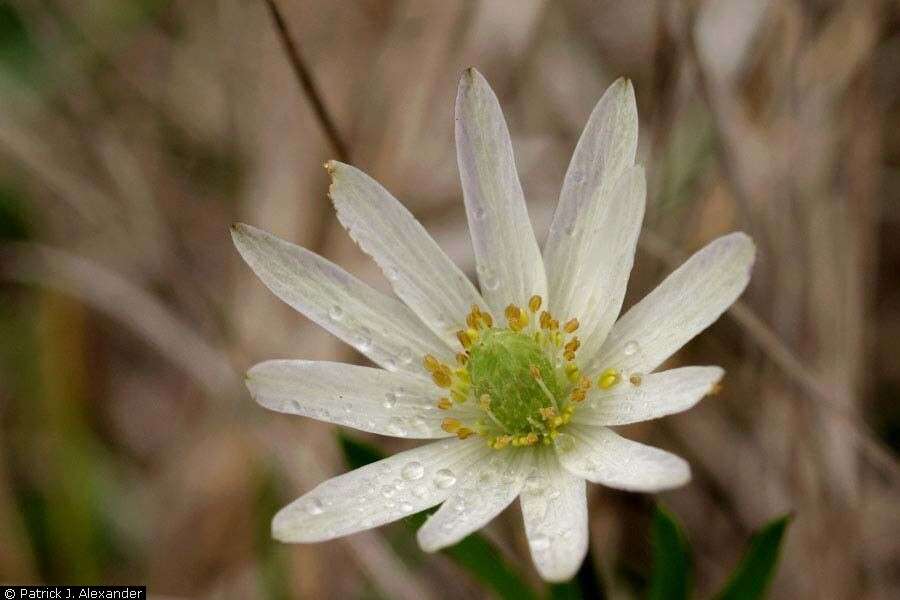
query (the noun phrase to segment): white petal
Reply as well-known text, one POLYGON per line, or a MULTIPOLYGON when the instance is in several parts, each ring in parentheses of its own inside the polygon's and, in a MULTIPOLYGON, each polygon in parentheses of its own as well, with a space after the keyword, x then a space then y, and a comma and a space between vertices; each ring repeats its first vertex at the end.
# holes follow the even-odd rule
POLYGON ((490 449, 482 460, 474 464, 468 469, 451 494, 437 512, 429 518, 419 530, 417 536, 421 548, 427 552, 433 552, 456 543, 468 535, 484 526, 512 502, 519 493, 530 468, 533 452, 529 449, 508 449, 501 452, 490 449))
POLYGON ((571 435, 573 443, 567 445, 557 444, 557 454, 562 464, 569 472, 593 482, 617 489, 641 492, 652 492, 678 487, 688 482, 690 478, 690 468, 686 461, 668 452, 623 438, 607 428, 570 424, 562 435, 571 435))
POLYGON ((569 580, 577 572, 588 550, 588 516, 585 480, 570 473, 561 466, 553 451, 548 448, 541 452, 537 458, 538 465, 534 472, 526 478, 520 497, 522 512, 532 557, 539 573, 545 580, 557 582, 569 580))
POLYGON ((639 385, 634 385, 626 379, 609 390, 593 388, 584 403, 573 415, 573 422, 591 425, 622 425, 649 420, 684 411, 690 408, 711 391, 724 375, 724 370, 719 367, 711 366, 705 367, 693 366, 664 371, 642 376, 639 385))
POLYGON ((454 355, 450 348, 432 332, 402 303, 371 288, 329 261, 305 249, 280 239, 266 232, 244 224, 236 224, 232 231, 233 240, 245 261, 276 296, 336 336, 354 347, 377 364, 388 369, 425 373, 421 360, 429 352, 445 362, 453 362, 454 355))
POLYGON ((392 284, 394 291, 430 328, 452 345, 456 345, 455 331, 465 327, 465 317, 474 303, 486 309, 484 300, 466 276, 439 247, 408 210, 377 182, 356 168, 331 160, 327 165, 333 179, 329 193, 337 210, 338 218, 361 248, 374 258, 392 284))
POLYGON ((654 290, 627 312, 614 326, 599 352, 590 363, 589 372, 610 368, 618 369, 627 377, 632 373, 649 373, 691 339, 710 325, 738 298, 748 283, 755 253, 754 244, 748 236, 738 232, 718 238, 695 254, 668 277, 654 290))
POLYGON ((316 542, 343 536, 391 522, 440 503, 451 493, 454 481, 488 450, 481 439, 471 439, 466 441, 444 440, 406 451, 328 480, 279 511, 273 519, 272 530, 274 538, 287 542, 316 542))
POLYGON ((455 407, 446 412, 436 408, 440 390, 430 381, 410 373, 392 373, 381 369, 350 365, 342 363, 293 360, 272 360, 255 365, 247 374, 246 383, 255 400, 270 410, 305 416, 378 434, 410 438, 442 438, 451 436, 440 428, 443 417, 470 418, 475 409, 465 413, 455 407))
POLYGON ((618 315, 634 257, 635 247, 644 211, 646 187, 642 168, 634 166, 638 134, 637 112, 632 85, 628 80, 620 79, 611 86, 596 105, 577 145, 566 175, 557 208, 544 251, 551 310, 560 319, 576 317, 581 321, 582 357, 596 351, 618 315))
POLYGON ((516 168, 507 126, 496 97, 483 76, 474 69, 465 70, 460 80, 456 105, 456 134, 457 156, 464 197, 482 293, 495 314, 501 315, 509 303, 525 306, 531 295, 536 294, 546 297, 546 278, 540 253, 528 214, 516 168))

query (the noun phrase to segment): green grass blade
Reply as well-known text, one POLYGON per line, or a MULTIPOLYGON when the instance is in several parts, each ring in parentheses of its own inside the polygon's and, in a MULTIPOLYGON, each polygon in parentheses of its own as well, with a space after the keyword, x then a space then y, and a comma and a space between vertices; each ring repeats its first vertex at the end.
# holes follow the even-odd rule
POLYGON ((792 515, 786 515, 771 522, 755 534, 751 540, 748 550, 723 590, 716 596, 716 600, 756 600, 764 597, 774 575, 779 558, 781 544, 792 515))
POLYGON ((649 600, 686 600, 690 596, 691 573, 690 547, 681 527, 673 515, 661 505, 657 505, 653 518, 651 529, 653 560, 653 567, 648 596, 649 600))

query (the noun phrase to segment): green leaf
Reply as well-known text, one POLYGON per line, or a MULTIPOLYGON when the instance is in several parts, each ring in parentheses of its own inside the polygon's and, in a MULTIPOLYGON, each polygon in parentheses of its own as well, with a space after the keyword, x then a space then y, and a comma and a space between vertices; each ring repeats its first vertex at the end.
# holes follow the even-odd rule
POLYGON ((753 536, 748 550, 723 590, 716 596, 716 600, 754 600, 763 598, 775 572, 779 557, 782 540, 792 515, 786 515, 771 522, 753 536))
POLYGON ((657 505, 653 518, 651 529, 653 556, 653 567, 648 596, 649 600, 685 600, 689 597, 691 585, 690 581, 691 575, 690 547, 681 527, 673 515, 661 505, 657 505))
MULTIPOLYGON (((441 551, 475 579, 493 591, 495 596, 506 599, 528 600, 537 598, 534 591, 514 568, 505 561, 492 543, 478 533, 473 533, 455 545, 441 551)), ((373 446, 341 433, 339 439, 348 467, 356 469, 386 457, 373 446)), ((403 520, 410 532, 414 533, 427 519, 429 511, 423 511, 403 520)))

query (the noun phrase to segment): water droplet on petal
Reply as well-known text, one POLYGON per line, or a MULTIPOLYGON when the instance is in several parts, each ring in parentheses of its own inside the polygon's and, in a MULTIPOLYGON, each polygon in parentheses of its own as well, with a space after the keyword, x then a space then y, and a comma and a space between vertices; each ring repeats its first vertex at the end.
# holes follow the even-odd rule
POLYGON ((319 498, 313 497, 308 500, 306 504, 306 512, 311 515, 320 515, 323 511, 323 506, 322 502, 319 498))
POLYGON ((395 487, 388 485, 384 485, 381 489, 381 493, 384 498, 390 498, 394 496, 396 492, 395 487))
POLYGON ((404 365, 407 365, 411 363, 413 358, 413 352, 408 348, 403 348, 398 355, 399 362, 404 365))
POLYGON ((395 267, 389 266, 384 269, 384 272, 387 278, 391 281, 397 281, 399 278, 399 271, 395 267))
POLYGON ((406 435, 406 430, 404 426, 403 422, 399 417, 395 417, 389 420, 388 427, 388 432, 392 435, 401 437, 406 435))
POLYGON ((452 486, 456 483, 456 477, 452 471, 448 469, 441 469, 436 472, 433 480, 436 487, 440 489, 446 489, 452 486))
POLYGON ((400 509, 403 513, 407 513, 412 512, 413 508, 413 505, 407 502, 405 502, 400 504, 400 509))
POLYGON ((396 405, 398 398, 396 392, 388 392, 385 394, 385 398, 382 404, 384 408, 388 409, 392 409, 396 405))
POLYGON ((424 474, 424 467, 419 461, 412 461, 403 466, 401 473, 402 477, 408 481, 412 481, 420 479, 424 474))
POLYGON ((344 315, 344 311, 342 307, 338 305, 333 305, 329 310, 329 317, 334 321, 338 321, 342 320, 344 315))
POLYGON ((638 353, 640 349, 638 342, 633 340, 630 340, 625 344, 624 349, 624 354, 627 356, 632 356, 638 353))
POLYGON ((575 448, 575 439, 570 434, 564 433, 559 433, 554 439, 554 445, 558 452, 568 452, 575 448))
POLYGON ((533 551, 537 552, 541 552, 547 550, 550 545, 550 541, 547 535, 539 534, 530 540, 530 544, 533 551))

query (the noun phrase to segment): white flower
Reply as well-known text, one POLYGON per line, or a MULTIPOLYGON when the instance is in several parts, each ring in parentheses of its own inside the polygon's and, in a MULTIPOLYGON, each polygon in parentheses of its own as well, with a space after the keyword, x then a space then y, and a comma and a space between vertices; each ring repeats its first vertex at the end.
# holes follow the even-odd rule
POLYGON ((689 367, 653 372, 668 357, 717 319, 745 288, 755 253, 751 239, 739 232, 722 237, 703 248, 618 320, 644 211, 646 186, 642 167, 634 164, 638 130, 633 88, 627 80, 617 80, 598 102, 574 152, 542 257, 526 209, 506 124, 495 95, 479 72, 469 68, 461 78, 456 105, 456 137, 459 167, 481 291, 453 264, 410 213, 378 183, 351 166, 329 161, 326 167, 334 180, 329 192, 343 226, 384 271, 399 299, 378 293, 324 258, 247 225, 236 225, 232 236, 243 258, 278 297, 355 348, 384 369, 325 362, 278 360, 257 364, 248 373, 247 386, 262 406, 385 435, 423 439, 444 438, 326 481, 279 512, 273 520, 273 536, 287 542, 318 542, 368 529, 441 504, 418 532, 420 547, 431 552, 453 544, 490 521, 519 496, 534 563, 545 579, 555 581, 571 578, 582 562, 588 545, 586 481, 630 491, 654 492, 682 485, 690 479, 689 465, 678 456, 622 438, 608 427, 652 419, 688 409, 715 387, 724 373, 718 366, 689 367))

